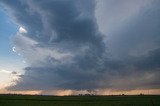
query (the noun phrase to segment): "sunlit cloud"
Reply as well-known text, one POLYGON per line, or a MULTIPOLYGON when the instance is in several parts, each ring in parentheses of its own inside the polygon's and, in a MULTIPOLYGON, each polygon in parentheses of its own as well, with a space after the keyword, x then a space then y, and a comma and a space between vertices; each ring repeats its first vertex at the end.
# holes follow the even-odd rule
POLYGON ((19 29, 19 33, 23 34, 27 33, 27 30, 25 28, 21 27, 19 29))
POLYGON ((12 50, 14 52, 16 52, 15 47, 13 47, 12 50))

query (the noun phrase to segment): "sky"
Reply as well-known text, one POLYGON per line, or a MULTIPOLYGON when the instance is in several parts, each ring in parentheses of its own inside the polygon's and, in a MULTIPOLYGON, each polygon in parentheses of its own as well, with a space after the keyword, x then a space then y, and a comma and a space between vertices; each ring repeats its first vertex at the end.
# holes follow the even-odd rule
POLYGON ((22 69, 24 65, 23 64, 21 61, 22 61, 22 58, 18 56, 18 55, 13 52, 12 51, 12 45, 13 47, 11 40, 12 36, 14 36, 18 30, 18 26, 12 22, 12 21, 2 8, 1 6, 0 11, 0 18, 1 16, 0 24, 1 28, 0 29, 0 37, 1 35, 0 44, 0 87, 1 89, 11 84, 12 80, 17 79, 17 76, 13 74, 16 72, 19 73, 19 72, 23 73, 24 72, 20 69, 22 69))
POLYGON ((159 31, 160 25, 160 1, 158 0, 76 0, 13 0, 0 0, 0 50, 0 93, 11 93, 34 94, 41 94, 64 95, 92 93, 97 94, 117 94, 121 93, 130 94, 137 94, 141 93, 150 94, 160 94, 160 29, 159 31))

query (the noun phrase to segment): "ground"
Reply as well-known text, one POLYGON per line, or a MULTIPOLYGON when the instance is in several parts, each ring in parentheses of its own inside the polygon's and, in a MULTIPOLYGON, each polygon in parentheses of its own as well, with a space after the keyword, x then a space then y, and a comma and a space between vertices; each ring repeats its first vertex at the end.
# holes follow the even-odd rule
POLYGON ((0 106, 160 106, 160 95, 132 95, 128 96, 126 95, 104 96, 49 96, 31 95, 0 95, 0 106))

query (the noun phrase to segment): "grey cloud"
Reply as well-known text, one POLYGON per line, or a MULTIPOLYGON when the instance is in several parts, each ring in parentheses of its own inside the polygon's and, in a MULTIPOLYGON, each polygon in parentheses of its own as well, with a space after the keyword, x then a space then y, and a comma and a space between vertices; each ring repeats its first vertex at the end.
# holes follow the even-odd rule
MULTIPOLYGON (((94 0, 54 0, 30 0, 26 1, 18 0, 13 1, 11 0, 1 0, 1 2, 10 12, 15 22, 24 27, 28 31, 25 34, 17 33, 13 39, 15 50, 22 55, 23 55, 28 63, 28 67, 24 68, 26 74, 19 76, 21 77, 15 86, 10 86, 8 89, 15 90, 44 90, 61 89, 84 90, 92 90, 102 88, 110 88, 124 90, 142 88, 159 88, 159 49, 158 51, 159 45, 158 41, 160 40, 159 36, 159 10, 158 1, 150 2, 149 7, 142 6, 142 9, 138 10, 132 15, 126 15, 127 25, 118 24, 121 28, 116 27, 115 32, 109 32, 109 43, 103 39, 108 39, 99 31, 101 26, 97 24, 99 18, 95 17, 96 3, 94 0)), ((124 1, 118 2, 117 7, 118 8, 122 7, 124 2, 130 3, 124 0, 124 1)), ((112 17, 114 19, 111 12, 108 17, 109 21, 112 17)), ((117 2, 111 2, 112 6, 117 2)), ((106 3, 110 3, 110 1, 106 1, 106 3)), ((143 5, 143 1, 139 2, 143 5)), ((130 10, 133 12, 134 8, 130 10)), ((103 10, 102 15, 105 14, 103 10)), ((133 3, 134 6, 137 3, 133 3)), ((114 15, 116 14, 113 10, 114 15)))
POLYGON ((156 70, 160 68, 160 50, 158 47, 158 49, 151 51, 147 54, 137 59, 136 60, 135 64, 136 68, 137 68, 141 70, 156 70))
MULTIPOLYGON (((111 9, 111 12, 114 12, 113 15, 110 13, 111 16, 108 16, 109 18, 114 16, 119 18, 119 20, 116 20, 115 21, 117 21, 117 24, 113 25, 115 24, 111 21, 114 24, 111 24, 111 28, 116 28, 113 30, 111 30, 112 32, 107 31, 107 28, 106 31, 106 35, 109 40, 108 41, 109 46, 108 47, 112 55, 118 58, 124 58, 132 55, 137 56, 143 55, 144 54, 151 50, 153 50, 160 47, 158 43, 160 39, 159 36, 159 24, 160 24, 159 20, 160 16, 159 12, 158 12, 160 8, 158 7, 159 1, 157 0, 154 1, 150 0, 137 0, 139 1, 134 2, 135 4, 139 2, 139 4, 135 6, 141 5, 137 8, 139 8, 139 10, 138 12, 135 8, 135 13, 133 12, 128 13, 124 11, 124 13, 122 10, 124 10, 128 9, 128 11, 133 11, 134 9, 129 7, 128 8, 124 7, 120 10, 118 11, 119 10, 115 7, 116 8, 116 12, 115 12, 111 9), (125 20, 121 20, 121 13, 122 15, 125 13, 127 14, 123 16, 126 18, 122 18, 125 20), (149 1, 149 5, 148 3, 145 3, 149 1), (119 11, 122 11, 122 12, 118 13, 119 11), (130 14, 132 15, 127 15, 130 14)), ((124 4, 119 3, 118 8, 120 4, 121 8, 125 3, 127 3, 132 6, 133 6, 133 1, 129 1, 123 0, 122 3, 124 2, 124 4)), ((114 22, 114 19, 115 18, 111 18, 113 19, 114 22)), ((104 12, 103 12, 104 14, 106 13, 104 12)), ((106 18, 107 20, 107 15, 106 18)), ((108 26, 109 27, 110 23, 108 26)))
POLYGON ((15 71, 11 71, 13 72, 11 74, 15 75, 19 74, 15 71))
POLYGON ((84 89, 97 87, 96 86, 95 80, 99 80, 98 73, 96 76, 96 67, 99 67, 99 61, 102 60, 103 62, 103 56, 105 53, 105 46, 102 40, 102 34, 98 31, 98 27, 94 15, 95 2, 93 0, 83 1, 76 1, 72 0, 64 1, 52 0, 54 1, 30 1, 26 2, 22 1, 17 1, 17 3, 13 4, 9 2, 4 1, 3 3, 14 10, 10 10, 12 11, 15 18, 15 21, 24 26, 27 30, 27 34, 19 34, 14 37, 14 42, 17 52, 20 52, 28 61, 30 65, 28 68, 25 68, 26 71, 24 76, 20 80, 16 86, 10 88, 17 89, 22 87, 28 89, 43 89, 47 88, 48 89, 56 88, 79 89, 84 89), (60 52, 64 54, 67 53, 71 55, 61 59, 56 59, 57 57, 55 54, 51 55, 54 51, 54 49, 59 56, 60 52), (29 17, 30 22, 26 21, 22 18, 25 13, 25 18, 29 17), (31 23, 35 20, 41 23, 39 24, 31 23), (19 10, 23 4, 25 7, 23 11, 23 9, 19 10), (39 33, 39 35, 36 34, 37 30, 39 33), (43 27, 42 31, 39 27, 43 27), (92 87, 90 83, 94 83, 92 87), (39 82, 42 78, 43 80, 39 82), (44 88, 39 86, 44 86, 44 88), (33 16, 33 20, 31 19, 33 16), (28 85, 32 85, 28 87, 28 85), (22 13, 23 14, 17 14, 22 13))

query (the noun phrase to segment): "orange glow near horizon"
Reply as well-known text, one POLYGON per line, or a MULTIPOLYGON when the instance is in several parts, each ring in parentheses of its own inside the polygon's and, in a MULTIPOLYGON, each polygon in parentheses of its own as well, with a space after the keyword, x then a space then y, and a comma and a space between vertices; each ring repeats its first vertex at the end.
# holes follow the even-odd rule
MULTIPOLYGON (((52 90, 46 91, 48 90, 44 91, 39 90, 23 91, 9 91, 5 89, 0 89, 0 94, 20 94, 35 95, 54 95, 61 96, 74 95, 83 94, 87 94, 89 93, 85 90, 75 91, 77 90, 52 90)), ((150 95, 160 95, 160 89, 156 89, 144 90, 139 90, 123 91, 116 91, 109 89, 100 89, 98 90, 93 93, 90 94, 101 95, 123 95, 121 94, 128 95, 137 95, 141 94, 150 95)))
POLYGON ((0 94, 18 94, 31 95, 36 95, 40 94, 41 91, 9 91, 4 89, 0 89, 0 94))

